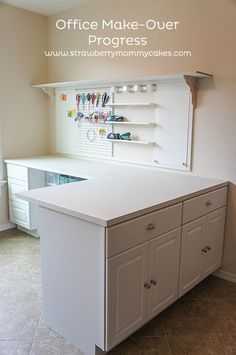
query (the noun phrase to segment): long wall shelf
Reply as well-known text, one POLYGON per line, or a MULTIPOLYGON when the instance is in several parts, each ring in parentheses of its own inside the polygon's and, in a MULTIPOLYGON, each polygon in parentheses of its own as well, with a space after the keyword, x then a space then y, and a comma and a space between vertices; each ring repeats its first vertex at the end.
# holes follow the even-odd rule
POLYGON ((134 126, 140 126, 153 127, 157 126, 157 123, 153 122, 147 122, 129 121, 114 121, 96 122, 92 122, 88 121, 90 124, 95 126, 98 125, 109 125, 109 126, 113 125, 117 125, 134 126))
POLYGON ((107 106, 132 106, 143 107, 141 106, 146 107, 154 107, 159 106, 155 103, 130 103, 126 102, 128 103, 111 103, 109 104, 108 102, 107 106))
POLYGON ((114 142, 115 144, 115 142, 122 143, 134 144, 149 145, 156 145, 156 143, 154 142, 148 142, 144 141, 132 140, 116 139, 106 139, 112 143, 114 142))
POLYGON ((156 123, 154 122, 136 122, 126 121, 122 122, 116 121, 108 121, 104 123, 108 125, 114 125, 112 124, 119 125, 125 125, 142 126, 152 127, 156 126, 156 123))
POLYGON ((109 87, 118 85, 122 83, 122 85, 129 83, 136 83, 140 84, 144 83, 144 84, 148 81, 156 83, 168 80, 179 79, 184 79, 185 76, 199 78, 208 78, 213 76, 210 74, 199 71, 194 71, 192 72, 181 72, 179 73, 155 75, 143 77, 129 78, 105 80, 104 79, 98 80, 84 80, 80 81, 62 82, 52 83, 32 84, 33 87, 38 88, 64 88, 68 87, 89 88, 93 88, 97 86, 102 87, 109 87))

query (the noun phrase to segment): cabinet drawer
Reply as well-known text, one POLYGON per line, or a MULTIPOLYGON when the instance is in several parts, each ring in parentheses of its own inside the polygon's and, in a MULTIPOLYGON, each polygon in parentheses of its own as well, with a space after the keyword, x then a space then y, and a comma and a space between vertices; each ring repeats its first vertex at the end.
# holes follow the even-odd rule
POLYGON ((8 177, 27 182, 28 180, 28 168, 25 167, 12 164, 7 164, 7 173, 8 177))
POLYGON ((188 200, 183 203, 183 224, 195 219, 226 205, 227 199, 227 187, 223 187, 225 188, 222 188, 188 200))
POLYGON ((9 201, 10 220, 14 223, 23 227, 28 228, 26 229, 31 229, 30 226, 30 212, 29 205, 27 206, 13 201, 9 201))
POLYGON ((15 194, 28 190, 28 183, 23 181, 11 178, 8 178, 8 185, 9 199, 16 202, 26 205, 29 203, 21 199, 15 197, 15 194))
POLYGON ((182 204, 178 204, 146 215, 138 218, 133 219, 115 226, 107 228, 106 239, 106 244, 107 248, 106 253, 107 257, 110 257, 121 252, 141 243, 145 241, 149 240, 166 232, 176 228, 181 225, 182 204))

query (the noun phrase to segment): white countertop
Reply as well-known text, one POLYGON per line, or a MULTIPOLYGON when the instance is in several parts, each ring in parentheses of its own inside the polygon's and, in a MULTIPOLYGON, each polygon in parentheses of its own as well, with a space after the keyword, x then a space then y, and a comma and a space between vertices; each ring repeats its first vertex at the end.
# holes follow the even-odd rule
POLYGON ((6 162, 33 168, 89 178, 89 180, 80 182, 32 190, 17 195, 26 200, 68 215, 83 219, 104 226, 110 226, 127 220, 156 210, 198 195, 228 185, 227 181, 201 177, 183 173, 164 172, 156 169, 147 168, 143 168, 82 160, 54 157, 36 157, 36 158, 8 160, 6 162))
POLYGON ((5 159, 4 162, 12 164, 45 171, 85 178, 89 179, 102 177, 120 173, 132 170, 134 168, 124 164, 115 164, 99 162, 90 160, 80 159, 75 159, 56 156, 47 156, 35 156, 27 158, 11 159, 5 159))

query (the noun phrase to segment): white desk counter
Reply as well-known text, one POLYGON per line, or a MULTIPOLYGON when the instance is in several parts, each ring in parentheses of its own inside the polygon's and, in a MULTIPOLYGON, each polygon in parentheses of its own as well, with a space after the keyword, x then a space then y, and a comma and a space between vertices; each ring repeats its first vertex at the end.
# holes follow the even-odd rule
POLYGON ((228 182, 219 180, 190 175, 185 173, 177 173, 157 171, 152 168, 143 168, 113 164, 71 159, 56 157, 37 157, 26 159, 6 160, 7 163, 16 164, 31 168, 73 175, 88 178, 88 180, 76 183, 68 184, 40 189, 31 190, 20 194, 21 198, 26 200, 57 211, 98 224, 105 226, 110 226, 141 215, 167 206, 171 204, 180 202, 191 197, 225 186, 227 186, 228 182))
POLYGON ((8 164, 11 164, 44 171, 81 177, 88 179, 96 178, 111 175, 116 173, 125 172, 133 169, 133 167, 129 165, 116 164, 112 164, 82 159, 75 159, 56 156, 44 155, 46 156, 36 156, 24 158, 14 159, 5 159, 4 162, 8 164))

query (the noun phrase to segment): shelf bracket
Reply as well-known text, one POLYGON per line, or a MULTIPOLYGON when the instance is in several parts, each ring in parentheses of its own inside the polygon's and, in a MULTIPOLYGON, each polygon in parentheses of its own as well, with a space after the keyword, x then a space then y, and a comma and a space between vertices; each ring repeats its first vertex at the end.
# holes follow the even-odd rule
POLYGON ((184 79, 186 83, 189 87, 192 95, 192 102, 193 108, 195 108, 197 103, 197 79, 196 77, 188 76, 189 75, 184 75, 184 79))
POLYGON ((55 94, 55 90, 56 89, 52 88, 43 87, 41 88, 43 92, 49 96, 53 103, 54 101, 55 94))
POLYGON ((0 180, 0 187, 1 187, 6 183, 8 182, 4 180, 0 180))

